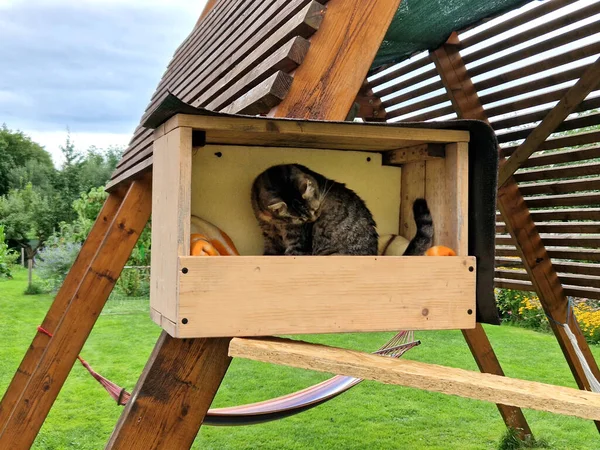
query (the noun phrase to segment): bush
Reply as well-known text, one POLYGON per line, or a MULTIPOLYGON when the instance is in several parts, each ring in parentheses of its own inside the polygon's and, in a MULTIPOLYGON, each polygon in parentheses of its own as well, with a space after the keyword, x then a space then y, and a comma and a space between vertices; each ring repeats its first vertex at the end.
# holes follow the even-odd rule
POLYGON ((12 278, 11 272, 11 268, 15 263, 18 257, 18 253, 8 248, 8 246, 5 241, 4 226, 0 225, 0 277, 12 278))
POLYGON ((45 291, 44 287, 38 283, 32 283, 32 284, 28 286, 24 292, 24 295, 38 295, 44 293, 45 291))
POLYGON ((127 268, 122 271, 115 287, 116 293, 128 297, 148 297, 150 288, 149 279, 149 269, 127 268))
POLYGON ((36 265, 38 277, 42 280, 47 290, 54 292, 58 291, 77 256, 81 248, 81 244, 77 243, 65 242, 53 237, 47 243, 46 247, 38 253, 38 260, 36 265))

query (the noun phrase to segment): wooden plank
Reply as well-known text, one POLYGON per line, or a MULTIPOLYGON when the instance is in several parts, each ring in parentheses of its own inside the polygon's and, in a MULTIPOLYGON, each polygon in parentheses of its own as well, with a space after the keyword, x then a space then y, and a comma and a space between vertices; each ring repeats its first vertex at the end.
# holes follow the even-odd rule
MULTIPOLYGON (((600 221, 600 208, 569 208, 565 209, 534 210, 530 213, 532 218, 535 222, 552 221, 552 220, 559 221, 578 221, 583 220, 600 221)), ((506 222, 506 218, 503 216, 506 222)), ((499 218, 498 214, 497 218, 499 218)))
MULTIPOLYGON (((600 236, 593 235, 569 234, 540 234, 540 235, 546 246, 556 246, 579 247, 600 247, 600 236)), ((513 243, 512 238, 508 235, 496 235, 496 245, 512 245, 513 243)))
POLYGON ((271 338, 251 339, 235 338, 230 343, 229 352, 230 356, 337 374, 404 386, 468 398, 493 402, 591 419, 600 419, 600 394, 524 380, 407 360, 387 358, 355 351, 285 339, 271 338))
MULTIPOLYGON (((564 285, 578 286, 600 288, 600 277, 596 276, 583 275, 577 274, 559 273, 559 278, 564 285)), ((525 270, 497 269, 495 272, 496 278, 511 280, 530 281, 529 276, 525 270)))
POLYGON ((600 158, 600 146, 595 146, 587 148, 554 152, 541 154, 535 154, 522 164, 521 168, 537 167, 546 165, 568 163, 578 162, 587 160, 600 158))
POLYGON ((384 124, 371 123, 367 125, 349 122, 339 123, 308 121, 280 120, 269 118, 223 117, 186 115, 179 114, 168 121, 166 131, 179 127, 186 127, 206 131, 206 144, 220 144, 231 145, 246 144, 251 140, 253 145, 319 148, 331 150, 344 150, 379 151, 392 150, 425 143, 438 143, 469 142, 469 131, 433 129, 424 129, 405 127, 391 127, 384 124))
MULTIPOLYGON (((547 246, 547 252, 550 257, 554 259, 564 259, 586 261, 593 261, 597 262, 600 261, 600 250, 599 250, 559 247, 551 247, 547 246)), ((496 247, 496 255, 501 256, 518 256, 517 250, 513 247, 509 248, 503 247, 496 247)))
POLYGON ((113 178, 110 183, 107 184, 106 189, 107 191, 111 192, 115 189, 124 184, 135 179, 145 176, 146 172, 152 167, 153 159, 151 155, 149 157, 141 161, 132 167, 120 173, 113 178))
POLYGON ((474 257, 450 257, 433 259, 429 257, 317 256, 287 257, 265 256, 241 256, 234 258, 180 257, 179 314, 179 337, 259 336, 264 335, 373 331, 404 329, 447 329, 474 328, 475 286, 474 257), (445 292, 441 298, 435 283, 445 292))
MULTIPOLYGON (((416 226, 413 213, 413 203, 418 198, 425 198, 426 181, 425 162, 422 161, 418 162, 406 164, 401 168, 401 188, 400 193, 401 197, 399 227, 399 234, 410 241, 415 236, 416 230, 416 226)), ((428 203, 431 210, 435 211, 436 204, 432 197, 428 203)), ((444 163, 442 159, 440 164, 444 163)))
POLYGON ((600 190, 600 177, 590 177, 590 178, 548 182, 545 183, 539 182, 524 184, 520 184, 520 189, 523 195, 556 194, 568 194, 576 192, 587 191, 600 190))
MULTIPOLYGON (((572 296, 579 298, 600 299, 600 289, 588 287, 582 287, 565 285, 563 288, 565 295, 572 296)), ((494 284, 496 288, 510 289, 528 292, 536 291, 530 282, 496 278, 494 284)))
POLYGON ((133 392, 131 399, 126 406, 105 449, 142 450, 163 448, 180 449, 189 449, 192 444, 230 363, 231 359, 228 355, 229 338, 181 340, 172 338, 163 331, 133 392))
POLYGON ((600 163, 593 163, 574 164, 566 166, 547 168, 535 169, 524 171, 520 171, 513 176, 517 182, 534 181, 565 178, 569 178, 582 177, 594 175, 600 175, 600 163))
POLYGON ((447 197, 446 206, 446 226, 448 230, 447 245, 454 249, 458 255, 464 256, 468 255, 469 180, 469 155, 468 144, 463 142, 446 145, 445 174, 446 186, 444 191, 447 197))
MULTIPOLYGON (((433 106, 441 104, 448 101, 448 97, 445 91, 444 93, 437 95, 429 97, 425 99, 407 104, 403 103, 401 107, 389 112, 394 112, 394 117, 396 117, 419 111, 433 106)), ((417 97, 415 95, 412 99, 417 97)))
POLYGON ((63 315, 36 368, 32 374, 3 430, 0 430, 0 448, 23 449, 30 447, 83 346, 138 238, 149 218, 151 207, 151 188, 148 180, 140 180, 132 183, 93 258, 72 295, 73 299, 63 315))
MULTIPOLYGON (((476 90, 467 72, 466 67, 458 50, 459 40, 457 35, 453 34, 450 40, 439 49, 430 54, 435 63, 437 71, 451 100, 453 108, 461 119, 469 119, 486 120, 482 105, 479 101, 476 90), (464 92, 470 94, 465 97, 464 92)), ((479 368, 487 373, 502 375, 503 371, 483 328, 477 327, 473 330, 463 330, 463 335, 479 368)), ((497 403, 497 407, 507 427, 517 430, 519 437, 524 438, 531 435, 531 431, 525 417, 520 409, 503 403, 497 403)))
MULTIPOLYGON (((431 69, 425 70, 412 76, 405 79, 400 80, 395 83, 380 90, 377 90, 377 94, 382 97, 392 94, 399 91, 413 86, 426 80, 437 81, 436 77, 437 73, 434 67, 431 69)), ((428 64, 432 61, 428 59, 423 60, 428 64)))
POLYGON ((593 205, 600 206, 600 193, 597 194, 571 194, 552 196, 526 197, 525 200, 530 208, 541 208, 567 206, 589 206, 593 205))
MULTIPOLYGON (((439 89, 443 88, 443 84, 439 81, 434 81, 433 83, 429 83, 424 86, 409 91, 404 93, 394 95, 388 98, 384 101, 382 101, 382 107, 388 108, 402 103, 406 101, 429 93, 439 89)), ((428 58, 425 62, 429 62, 428 58)), ((378 95, 380 94, 378 91, 378 95)))
POLYGON ((197 27, 203 20, 213 9, 216 4, 219 0, 207 0, 207 2, 204 7, 203 10, 196 23, 197 27))
POLYGON ((282 71, 278 71, 258 85, 242 95, 221 111, 225 113, 252 115, 265 114, 269 112, 272 108, 281 102, 288 92, 292 83, 292 76, 282 71))
MULTIPOLYGON (((548 139, 539 146, 537 150, 550 150, 568 147, 572 147, 590 144, 595 144, 600 142, 600 131, 590 131, 566 136, 548 139)), ((509 157, 515 152, 519 145, 514 146, 506 146, 501 148, 501 157, 509 157)))
POLYGON ((251 89, 278 71, 282 71, 288 73, 297 68, 302 62, 307 52, 310 45, 309 41, 299 36, 296 36, 262 62, 232 85, 232 86, 205 107, 211 110, 219 110, 230 104, 236 99, 241 97, 245 91, 251 89))
MULTIPOLYGON (((452 106, 444 106, 444 104, 440 104, 438 108, 402 119, 402 121, 419 122, 426 121, 444 116, 455 112, 452 106)), ((401 116, 402 115, 395 110, 393 111, 389 111, 387 116, 388 120, 401 116)))
POLYGON ((560 125, 576 106, 582 102, 588 94, 596 88, 600 83, 600 57, 596 62, 590 66, 574 86, 572 86, 566 94, 552 110, 510 157, 508 161, 502 166, 499 172, 499 185, 504 184, 515 172, 520 166, 523 161, 527 160, 550 135, 560 125))
MULTIPOLYGON (((600 233, 600 222, 567 222, 563 223, 557 222, 537 222, 536 227, 539 233, 600 233)), ((498 222, 496 226, 496 233, 507 233, 507 231, 504 223, 498 222)))
POLYGON ((365 121, 377 121, 382 122, 386 120, 387 111, 385 109, 382 105, 381 98, 371 90, 366 79, 361 89, 355 99, 354 104, 358 104, 357 117, 361 118, 365 121))
MULTIPOLYGON (((117 190, 108 196, 93 226, 67 276, 41 324, 43 328, 53 334, 72 299, 80 282, 94 257, 97 249, 103 240, 108 229, 123 199, 123 191, 117 190)), ((17 370, 0 403, 0 433, 4 428, 10 415, 36 368, 51 338, 44 333, 37 333, 34 338, 17 370)))
MULTIPOLYGON (((376 78, 372 77, 372 79, 370 82, 370 86, 374 88, 378 87, 404 75, 422 68, 431 62, 427 57, 421 57, 410 62, 387 73, 376 78)), ((381 69, 385 71, 385 67, 381 69)))
POLYGON ((382 154, 382 164, 393 166, 401 166, 405 164, 432 159, 444 158, 445 154, 445 147, 440 144, 431 144, 427 143, 414 146, 406 147, 401 149, 388 151, 382 154))
MULTIPOLYGON (((553 265, 558 272, 563 273, 568 273, 600 277, 600 264, 594 263, 569 262, 567 261, 553 261, 553 265)), ((514 267, 519 268, 523 267, 522 263, 519 259, 508 257, 496 257, 496 267, 514 267)))
POLYGON ((474 84, 478 92, 506 83, 551 69, 558 67, 565 64, 598 54, 600 51, 600 42, 594 42, 585 46, 575 49, 571 49, 563 52, 555 56, 544 59, 505 73, 496 74, 474 84))
POLYGON ((341 1, 329 2, 327 13, 329 19, 324 21, 318 33, 311 41, 311 47, 304 62, 295 73, 293 83, 289 94, 272 114, 277 117, 289 117, 337 120, 344 120, 350 110, 353 101, 360 89, 378 49, 400 3, 400 0, 367 0, 341 1))
POLYGON ((153 211, 150 300, 150 306, 163 317, 157 323, 161 325, 164 319, 177 324, 178 292, 178 269, 177 265, 179 256, 189 255, 190 247, 192 148, 192 129, 180 127, 158 138, 154 145, 154 156, 160 168, 153 176, 153 192, 152 207, 153 211))

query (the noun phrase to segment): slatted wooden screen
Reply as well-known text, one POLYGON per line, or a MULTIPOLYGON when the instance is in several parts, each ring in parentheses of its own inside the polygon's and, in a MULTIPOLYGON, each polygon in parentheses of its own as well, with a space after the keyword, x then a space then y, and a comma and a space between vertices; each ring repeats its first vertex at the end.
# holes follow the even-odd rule
MULTIPOLYGON (((482 103, 500 142, 502 156, 508 158, 600 54, 600 1, 553 0, 545 2, 534 2, 476 28, 459 33, 461 44, 460 51, 482 103)), ((600 114, 600 90, 591 93, 545 142, 515 175, 550 256, 568 296, 600 299, 600 114)), ((369 86, 382 101, 388 121, 425 121, 455 118, 455 113, 428 53, 424 52, 400 64, 379 73, 369 79, 369 86)), ((496 286, 521 290, 532 290, 532 284, 498 215, 496 286)))
MULTIPOLYGON (((291 85, 292 73, 302 61, 310 45, 308 40, 317 29, 322 21, 327 0, 314 1, 308 0, 220 0, 177 49, 154 94, 141 120, 142 124, 149 114, 161 101, 170 92, 191 105, 229 113, 259 114, 266 113, 283 99, 291 85)), ((108 186, 109 189, 152 165, 152 131, 138 126, 131 141, 108 186)))

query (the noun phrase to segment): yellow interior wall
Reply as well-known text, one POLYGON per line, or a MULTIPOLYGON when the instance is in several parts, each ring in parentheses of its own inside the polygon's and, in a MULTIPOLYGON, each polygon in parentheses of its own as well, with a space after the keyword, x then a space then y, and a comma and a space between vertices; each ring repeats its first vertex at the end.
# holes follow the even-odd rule
POLYGON ((399 228, 400 184, 400 169, 381 165, 381 154, 369 152, 310 150, 312 149, 207 145, 194 150, 192 165, 192 214, 213 223, 229 235, 242 255, 261 255, 263 250, 262 237, 251 207, 250 192, 252 184, 257 175, 272 165, 290 163, 300 163, 329 178, 344 183, 364 200, 374 216, 379 234, 397 233, 399 228), (221 158, 214 155, 220 152, 221 158))

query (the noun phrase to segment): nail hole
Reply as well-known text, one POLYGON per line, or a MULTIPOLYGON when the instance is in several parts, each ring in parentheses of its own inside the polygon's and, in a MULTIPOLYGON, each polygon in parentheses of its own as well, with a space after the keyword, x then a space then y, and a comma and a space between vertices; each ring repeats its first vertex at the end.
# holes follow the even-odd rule
POLYGON ((367 157, 366 159, 368 163, 369 162, 371 161, 371 157, 367 157))
POLYGON ((472 266, 469 267, 469 272, 473 272, 474 271, 474 267, 472 266))
POLYGON ((188 323, 188 319, 187 318, 183 318, 182 321, 183 324, 187 324, 188 323))
POLYGON ((182 267, 182 272, 183 274, 187 274, 188 272, 188 268, 184 267, 183 269, 182 267))
POLYGON ((217 152, 213 154, 219 158, 223 157, 222 156, 222 152, 217 152))
POLYGON ((468 315, 472 315, 473 314, 473 310, 472 309, 468 309, 467 311, 468 315))

